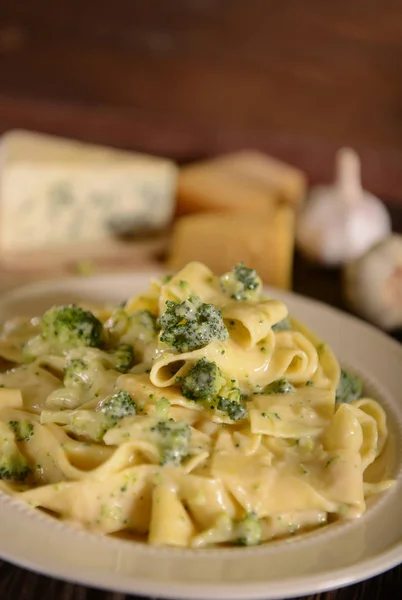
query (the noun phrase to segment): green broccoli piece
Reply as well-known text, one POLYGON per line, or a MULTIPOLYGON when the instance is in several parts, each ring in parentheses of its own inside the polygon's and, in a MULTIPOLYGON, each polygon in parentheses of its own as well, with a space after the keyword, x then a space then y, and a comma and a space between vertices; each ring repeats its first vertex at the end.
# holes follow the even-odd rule
POLYGON ((127 391, 118 391, 105 402, 102 405, 99 410, 110 419, 111 424, 114 425, 121 419, 128 416, 132 416, 136 414, 136 404, 127 391))
POLYGON ((247 417, 248 413, 247 409, 244 405, 237 401, 224 397, 218 396, 217 401, 217 409, 227 414, 228 417, 233 421, 237 421, 247 417))
POLYGON ((64 368, 64 377, 63 382, 65 387, 70 388, 78 388, 81 390, 89 390, 93 385, 96 379, 97 373, 104 371, 108 368, 112 368, 122 373, 126 373, 134 365, 134 351, 131 345, 127 344, 122 344, 115 349, 110 350, 104 353, 95 351, 86 351, 83 357, 73 358, 67 362, 64 368), (93 355, 94 352, 98 353, 93 355))
POLYGON ((19 481, 24 481, 31 470, 26 459, 19 449, 16 443, 15 435, 12 429, 8 427, 5 423, 0 423, 0 479, 5 479, 19 481))
POLYGON ((287 331, 291 330, 292 326, 291 325, 290 318, 287 316, 279 322, 275 324, 272 326, 272 330, 276 332, 279 331, 287 331))
POLYGON ((34 428, 33 424, 26 420, 19 421, 9 421, 9 425, 14 432, 16 441, 29 441, 32 437, 34 432, 34 428))
POLYGON ((203 401, 223 412, 234 422, 246 417, 248 413, 246 408, 241 402, 241 392, 231 381, 227 382, 220 369, 214 362, 202 358, 196 362, 186 375, 182 378, 181 385, 181 390, 184 396, 190 399, 198 401, 203 401))
POLYGON ((243 262, 241 262, 233 267, 232 271, 221 276, 220 280, 221 290, 232 298, 237 301, 245 301, 253 298, 257 298, 260 292, 262 284, 261 280, 256 271, 245 266, 243 262))
POLYGON ((189 446, 191 438, 191 430, 188 424, 182 420, 176 422, 172 419, 159 421, 156 425, 151 427, 150 431, 157 437, 157 444, 159 448, 161 465, 172 464, 176 466, 180 465, 182 461, 189 453, 189 446))
POLYGON ((102 324, 92 313, 81 308, 75 305, 67 306, 55 306, 48 310, 43 316, 41 322, 42 338, 59 346, 78 347, 82 346, 93 347, 101 347, 103 340, 103 328, 102 324))
POLYGON ((120 345, 115 349, 109 351, 109 355, 111 356, 113 368, 121 373, 126 373, 133 367, 134 363, 134 349, 132 345, 124 343, 120 345))
POLYGON ((107 360, 109 356, 101 351, 93 349, 86 349, 83 354, 80 350, 76 358, 72 358, 64 365, 64 377, 63 381, 64 387, 60 390, 54 392, 47 398, 46 405, 50 408, 58 409, 59 407, 70 408, 77 408, 84 403, 110 393, 113 388, 115 379, 112 373, 109 378, 107 369, 112 364, 107 364, 107 360))
POLYGON ((103 437, 107 430, 114 426, 113 420, 103 413, 89 410, 83 410, 79 409, 71 410, 70 409, 59 411, 50 411, 46 410, 42 411, 40 419, 42 424, 47 423, 55 423, 59 425, 64 425, 67 431, 78 437, 97 442, 102 441, 103 437))
POLYGON ((152 343, 157 343, 157 335, 159 331, 156 318, 149 310, 139 310, 129 315, 121 308, 106 323, 105 327, 110 334, 111 346, 115 346, 117 342, 131 346, 134 354, 132 367, 134 365, 134 356, 137 363, 144 362, 144 358, 152 343))
POLYGON ((234 532, 237 543, 241 545, 250 546, 259 545, 262 540, 262 530, 260 521, 258 517, 255 513, 251 512, 242 519, 234 523, 234 532))
POLYGON ((226 340, 229 335, 223 320, 221 311, 213 305, 203 303, 199 297, 191 295, 188 299, 181 303, 173 301, 166 301, 166 311, 160 318, 158 322, 162 330, 160 340, 175 348, 180 352, 186 352, 198 349, 208 344, 213 340, 226 340))
POLYGON ((140 340, 147 343, 151 341, 155 338, 159 331, 156 317, 148 310, 138 310, 129 316, 129 325, 127 334, 132 338, 140 340))
POLYGON ((88 363, 84 359, 79 358, 70 360, 65 366, 64 369, 64 376, 63 383, 65 387, 82 387, 86 389, 90 388, 93 384, 92 380, 89 375, 88 363))
POLYGON ((110 429, 115 426, 118 421, 127 416, 131 416, 136 414, 136 404, 128 393, 124 391, 118 391, 110 397, 98 407, 94 411, 78 409, 71 410, 53 411, 44 410, 41 414, 41 423, 46 423, 50 422, 65 426, 66 430, 76 436, 81 437, 98 442, 102 440, 105 433, 110 429))
POLYGON ((217 406, 216 404, 217 409, 225 413, 233 421, 237 421, 247 417, 248 411, 242 402, 242 395, 240 389, 235 384, 235 380, 230 380, 220 389, 216 398, 217 406))
POLYGON ((130 315, 125 311, 124 307, 118 307, 112 314, 106 323, 105 328, 111 336, 112 340, 120 339, 124 342, 132 344, 139 340, 145 343, 149 343, 156 337, 159 330, 156 317, 148 310, 140 310, 136 311, 130 315))
POLYGON ((337 404, 345 403, 349 403, 358 399, 362 396, 363 388, 362 381, 358 377, 353 375, 349 373, 344 370, 341 370, 340 378, 338 384, 336 391, 336 397, 335 399, 337 404))
POLYGON ((264 394, 284 394, 294 392, 295 390, 294 386, 285 378, 280 379, 275 381, 270 384, 264 388, 264 394))
POLYGON ((156 401, 155 408, 155 412, 158 417, 163 418, 168 418, 169 412, 169 411, 171 404, 169 400, 165 397, 161 397, 156 401))
POLYGON ((62 352, 73 348, 84 347, 101 347, 104 340, 103 324, 90 312, 86 311, 75 305, 67 306, 54 306, 44 313, 40 323, 41 331, 40 335, 35 337, 28 341, 24 349, 25 358, 34 358, 44 352, 62 352))
POLYGON ((129 316, 125 310, 125 306, 119 305, 112 313, 108 320, 106 322, 104 327, 108 334, 110 338, 115 339, 119 339, 126 331, 129 325, 129 316))
POLYGON ((215 362, 211 362, 203 358, 196 362, 182 379, 181 388, 183 395, 188 398, 194 400, 208 400, 216 396, 223 385, 225 384, 225 380, 222 375, 221 371, 215 362))
POLYGON ((97 350, 86 350, 82 357, 72 358, 64 365, 64 376, 63 383, 66 389, 81 393, 95 388, 96 381, 101 387, 101 389, 96 388, 98 396, 101 392, 103 379, 102 378, 108 367, 113 366, 108 354, 104 354, 97 350))

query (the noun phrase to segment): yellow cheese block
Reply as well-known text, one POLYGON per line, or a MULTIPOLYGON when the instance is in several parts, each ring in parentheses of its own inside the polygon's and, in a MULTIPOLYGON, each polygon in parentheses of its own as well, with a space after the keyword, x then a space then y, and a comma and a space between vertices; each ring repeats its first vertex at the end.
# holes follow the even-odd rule
POLYGON ((179 217, 174 226, 168 265, 170 270, 178 270, 190 261, 199 261, 204 263, 216 273, 221 274, 229 270, 237 263, 242 261, 249 267, 255 268, 266 284, 286 289, 291 288, 294 241, 294 226, 295 214, 293 208, 282 205, 267 211, 265 215, 246 213, 203 213, 179 217))
POLYGON ((178 183, 177 214, 185 214, 204 211, 240 211, 265 212, 273 203, 284 202, 296 206, 304 197, 306 186, 306 178, 302 171, 257 151, 246 150, 244 151, 220 156, 213 159, 199 162, 180 168, 178 183))

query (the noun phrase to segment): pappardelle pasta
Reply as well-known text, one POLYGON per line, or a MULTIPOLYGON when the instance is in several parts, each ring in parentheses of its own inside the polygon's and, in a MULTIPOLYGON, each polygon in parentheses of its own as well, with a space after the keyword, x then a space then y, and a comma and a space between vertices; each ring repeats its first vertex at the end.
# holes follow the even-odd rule
POLYGON ((241 263, 219 278, 201 263, 190 263, 174 276, 153 281, 147 291, 116 307, 54 306, 38 319, 14 319, 4 324, 0 340, 3 369, 0 376, 0 489, 36 508, 93 531, 147 541, 150 545, 200 548, 221 545, 252 545, 319 527, 337 519, 354 519, 365 513, 367 496, 390 488, 393 480, 365 481, 366 469, 383 453, 387 440, 386 414, 378 402, 363 396, 360 380, 342 370, 331 349, 291 317, 284 303, 264 295, 259 274, 241 263))

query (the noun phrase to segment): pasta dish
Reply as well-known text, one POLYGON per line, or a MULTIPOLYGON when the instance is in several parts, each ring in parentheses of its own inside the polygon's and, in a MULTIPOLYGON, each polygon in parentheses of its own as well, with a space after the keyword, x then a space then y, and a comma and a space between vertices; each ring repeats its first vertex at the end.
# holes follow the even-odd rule
POLYGON ((258 273, 241 263, 218 278, 205 265, 193 262, 174 275, 152 281, 148 290, 117 306, 70 305, 53 307, 34 319, 16 318, 4 323, 0 338, 0 490, 64 521, 104 535, 116 535, 154 545, 200 548, 213 546, 252 545, 310 530, 339 519, 355 519, 365 513, 367 497, 390 488, 392 480, 366 480, 367 469, 383 453, 387 440, 386 415, 379 402, 364 396, 360 379, 342 369, 330 348, 289 315, 285 304, 264 294, 258 273))

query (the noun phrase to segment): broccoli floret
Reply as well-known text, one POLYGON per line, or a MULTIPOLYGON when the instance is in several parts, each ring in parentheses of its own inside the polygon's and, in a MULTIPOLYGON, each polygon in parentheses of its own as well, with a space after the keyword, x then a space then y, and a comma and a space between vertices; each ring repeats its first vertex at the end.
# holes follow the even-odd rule
POLYGON ((127 416, 131 416, 136 414, 136 404, 128 393, 124 391, 118 391, 110 397, 98 407, 94 411, 77 409, 73 410, 51 411, 44 410, 41 414, 41 423, 46 423, 50 422, 65 426, 66 430, 75 435, 81 437, 98 442, 102 440, 105 433, 110 429, 115 426, 118 421, 127 416))
POLYGON ((0 423, 0 479, 6 479, 18 481, 24 481, 30 471, 28 463, 26 459, 17 446, 14 433, 5 423, 0 423))
POLYGON ((218 396, 217 403, 217 409, 227 414, 228 417, 233 421, 237 421, 247 417, 248 413, 247 409, 244 405, 237 401, 224 397, 218 396))
POLYGON ((279 322, 275 324, 272 326, 272 330, 276 332, 279 331, 286 331, 291 330, 291 325, 290 318, 287 316, 279 322))
POLYGON ((362 381, 358 377, 351 374, 343 370, 341 370, 339 382, 336 391, 336 404, 345 403, 349 403, 356 400, 362 396, 362 387, 363 389, 362 381))
POLYGON ((155 408, 155 413, 161 418, 168 418, 169 412, 169 411, 171 404, 169 400, 165 397, 161 397, 156 401, 155 408))
POLYGON ((257 289, 261 284, 260 279, 255 269, 252 269, 245 266, 243 262, 239 262, 236 266, 233 267, 232 271, 235 275, 238 281, 243 284, 245 290, 249 290, 252 291, 257 289))
POLYGON ((295 390, 294 386, 285 378, 280 379, 275 381, 265 387, 264 392, 266 394, 284 394, 294 392, 295 390))
POLYGON ((177 466, 181 464, 182 460, 188 455, 191 436, 191 431, 189 425, 183 421, 176 422, 172 419, 159 421, 150 431, 157 437, 157 444, 159 448, 161 465, 172 464, 177 466))
POLYGON ((54 423, 65 426, 66 430, 78 437, 82 437, 86 439, 98 442, 102 440, 104 435, 108 429, 114 426, 113 420, 103 413, 89 410, 83 410, 78 409, 74 410, 50 411, 44 410, 41 414, 41 423, 54 423))
POLYGON ((241 545, 252 546, 260 544, 262 540, 262 530, 260 521, 258 517, 255 513, 251 512, 241 520, 234 523, 234 532, 237 543, 241 545))
POLYGON ((262 284, 261 280, 256 271, 245 266, 243 262, 239 263, 233 267, 232 271, 221 276, 220 280, 220 284, 223 291, 236 301, 245 301, 249 299, 257 298, 260 292, 262 284))
POLYGON ((120 330, 120 334, 117 341, 124 344, 128 344, 133 347, 136 362, 140 363, 149 358, 149 354, 151 347, 156 346, 157 342, 157 335, 159 331, 156 318, 149 310, 139 310, 129 315, 125 314, 126 324, 121 321, 120 330))
POLYGON ((139 310, 130 315, 129 321, 129 330, 128 332, 130 336, 145 342, 151 341, 157 334, 159 330, 156 317, 148 310, 139 310))
POLYGON ((219 368, 215 363, 202 358, 198 360, 185 376, 183 377, 181 389, 184 396, 193 400, 207 400, 216 396, 221 388, 226 383, 219 368))
POLYGON ((40 335, 35 337, 28 341, 25 348, 25 356, 33 358, 38 355, 47 351, 60 352, 74 348, 81 347, 100 347, 103 342, 103 327, 101 322, 90 312, 86 311, 75 305, 67 306, 54 306, 44 313, 40 323, 41 331, 40 335))
POLYGON ((217 403, 217 409, 225 413, 233 421, 237 421, 247 417, 248 411, 242 402, 242 395, 240 389, 236 386, 234 381, 230 380, 220 389, 216 399, 217 403))
POLYGON ((246 417, 248 413, 246 408, 241 402, 241 392, 231 381, 227 382, 220 369, 214 362, 202 358, 198 361, 195 364, 183 378, 181 382, 181 390, 184 396, 190 399, 198 401, 203 401, 223 412, 232 420, 236 421, 246 417))
POLYGON ((77 408, 84 403, 96 398, 105 396, 110 393, 114 386, 115 378, 115 374, 107 369, 112 364, 107 364, 107 359, 111 362, 108 355, 97 349, 85 349, 84 353, 79 350, 75 358, 73 353, 70 353, 70 359, 66 364, 64 368, 64 377, 63 381, 64 387, 50 394, 46 401, 46 405, 50 408, 77 408))
POLYGON ((208 344, 214 339, 223 341, 227 339, 229 335, 223 320, 221 311, 213 305, 203 303, 199 297, 191 295, 188 299, 181 303, 173 301, 166 301, 166 310, 159 320, 159 324, 162 329, 160 340, 175 348, 180 352, 186 352, 198 349, 208 344))
POLYGON ((64 377, 63 382, 65 387, 81 387, 88 388, 92 386, 92 380, 88 376, 88 364, 84 359, 78 358, 70 360, 65 366, 64 369, 64 377))
POLYGON ((78 388, 81 390, 89 390, 93 385, 99 372, 103 372, 109 368, 113 368, 121 373, 125 373, 134 365, 134 351, 131 345, 127 344, 122 344, 116 348, 103 353, 96 350, 86 350, 83 357, 73 358, 67 362, 64 368, 64 377, 63 382, 65 387, 72 388, 78 388))
POLYGON ((22 420, 20 421, 9 421, 9 425, 14 432, 15 433, 15 437, 17 441, 29 441, 32 437, 34 432, 34 428, 33 424, 26 420, 22 420))
POLYGON ((109 352, 110 357, 111 355, 113 368, 121 373, 126 373, 133 367, 134 363, 134 350, 132 345, 123 343, 116 348, 109 352))
POLYGON ((103 328, 102 324, 92 313, 81 308, 75 305, 67 306, 55 306, 48 310, 43 316, 41 321, 42 337, 47 340, 58 345, 73 347, 85 346, 90 347, 101 347, 103 339, 103 328))
MULTIPOLYGON (((63 381, 65 388, 80 393, 93 389, 97 381, 98 387, 102 387, 103 380, 103 376, 106 371, 106 365, 110 367, 112 362, 108 365, 106 357, 109 358, 109 356, 97 350, 86 350, 82 357, 71 358, 66 364, 64 368, 64 377, 63 381)), ((97 389, 98 395, 101 389, 97 389)))
POLYGON ((105 328, 113 339, 120 339, 131 344, 138 340, 148 343, 156 336, 159 330, 156 317, 148 310, 138 310, 130 315, 126 312, 124 307, 120 306, 113 312, 111 316, 105 324, 105 328))
POLYGON ((125 306, 119 306, 114 310, 109 318, 104 325, 105 329, 109 335, 113 339, 119 339, 126 331, 128 327, 129 323, 129 316, 125 310, 125 306))
POLYGON ((128 416, 132 416, 136 414, 136 404, 127 391, 118 391, 105 402, 104 402, 100 408, 100 412, 101 412, 110 419, 113 425, 117 423, 121 419, 128 416))

